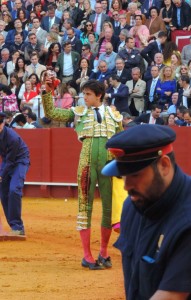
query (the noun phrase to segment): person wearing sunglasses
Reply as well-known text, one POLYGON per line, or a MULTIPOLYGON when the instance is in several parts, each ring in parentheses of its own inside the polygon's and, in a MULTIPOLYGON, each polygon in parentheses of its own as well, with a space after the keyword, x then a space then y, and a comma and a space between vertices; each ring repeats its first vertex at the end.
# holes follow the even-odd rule
MULTIPOLYGON (((81 39, 82 44, 87 44, 89 42, 88 37, 89 33, 94 33, 93 23, 89 21, 87 21, 84 26, 83 31, 80 36, 80 41, 81 39)), ((95 36, 97 42, 98 39, 98 35, 95 31, 95 36)))

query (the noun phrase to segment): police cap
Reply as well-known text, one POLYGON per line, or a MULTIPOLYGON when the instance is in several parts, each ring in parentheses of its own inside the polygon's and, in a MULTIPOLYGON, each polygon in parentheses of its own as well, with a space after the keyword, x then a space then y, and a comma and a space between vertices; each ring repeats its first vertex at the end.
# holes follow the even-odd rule
POLYGON ((131 127, 128 129, 113 136, 106 144, 106 148, 114 155, 115 159, 104 167, 101 174, 108 176, 122 176, 137 172, 148 166, 155 160, 163 155, 173 152, 173 148, 172 143, 176 138, 176 134, 170 127, 166 126, 158 125, 145 124, 131 127))

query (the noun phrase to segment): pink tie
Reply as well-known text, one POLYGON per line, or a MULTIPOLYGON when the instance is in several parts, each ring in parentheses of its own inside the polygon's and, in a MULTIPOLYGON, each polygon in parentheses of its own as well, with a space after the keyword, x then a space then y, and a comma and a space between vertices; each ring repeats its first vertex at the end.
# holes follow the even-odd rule
POLYGON ((93 23, 94 27, 94 32, 96 32, 98 19, 98 15, 97 13, 94 21, 94 25, 93 23))
POLYGON ((153 116, 151 119, 151 124, 155 124, 155 120, 153 116))

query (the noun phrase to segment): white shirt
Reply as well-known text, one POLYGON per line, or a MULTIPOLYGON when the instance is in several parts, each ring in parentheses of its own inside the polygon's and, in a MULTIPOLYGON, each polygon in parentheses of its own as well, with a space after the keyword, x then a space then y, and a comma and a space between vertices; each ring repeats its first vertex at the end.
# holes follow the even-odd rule
POLYGON ((68 76, 73 75, 74 69, 73 71, 72 57, 71 52, 68 54, 64 52, 64 56, 63 71, 63 76, 68 76))
MULTIPOLYGON (((102 119, 104 119, 105 109, 105 107, 103 103, 102 105, 97 108, 99 108, 99 112, 101 116, 102 119)), ((97 118, 97 116, 95 111, 94 108, 96 108, 92 106, 93 111, 94 110, 94 115, 96 120, 97 118)))

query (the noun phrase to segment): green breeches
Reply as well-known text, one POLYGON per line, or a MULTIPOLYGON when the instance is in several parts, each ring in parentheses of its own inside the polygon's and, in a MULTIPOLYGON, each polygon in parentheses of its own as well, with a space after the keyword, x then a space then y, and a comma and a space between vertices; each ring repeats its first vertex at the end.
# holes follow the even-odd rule
POLYGON ((80 157, 78 172, 78 187, 79 203, 78 226, 78 230, 89 228, 91 227, 91 219, 93 206, 93 202, 96 185, 98 183, 102 204, 102 217, 101 226, 108 228, 111 228, 111 221, 112 199, 112 188, 111 179, 102 175, 101 171, 108 159, 107 150, 105 149, 105 145, 107 141, 107 138, 101 137, 97 137, 92 139, 87 139, 83 141, 83 145, 80 157))

